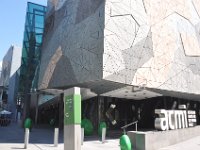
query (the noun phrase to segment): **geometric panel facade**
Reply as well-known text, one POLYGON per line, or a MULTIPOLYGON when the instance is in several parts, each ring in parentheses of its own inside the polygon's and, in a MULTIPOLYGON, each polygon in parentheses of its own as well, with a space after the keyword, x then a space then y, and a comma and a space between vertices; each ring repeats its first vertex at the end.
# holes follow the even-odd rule
POLYGON ((81 83, 93 81, 102 79, 102 68, 103 50, 103 46, 104 14, 104 5, 103 1, 95 0, 92 1, 88 0, 49 0, 48 3, 48 8, 46 16, 45 27, 45 32, 42 53, 40 72, 39 88, 44 89, 48 87, 54 88, 75 85, 81 83))
POLYGON ((198 0, 126 0, 74 0, 48 0, 48 11, 46 17, 45 33, 41 60, 39 89, 52 88, 61 88, 103 80, 127 85, 140 86, 144 86, 150 88, 198 94, 200 90, 200 1, 198 0))
POLYGON ((106 11, 111 13, 105 13, 104 48, 104 59, 103 78, 117 82, 138 86, 144 86, 146 87, 160 89, 198 94, 200 90, 199 83, 200 79, 200 2, 197 0, 177 0, 173 1, 165 0, 125 0, 108 0, 105 5, 106 11), (132 25, 138 26, 138 29, 133 30, 132 25), (132 45, 128 44, 130 40, 133 40, 132 45), (134 37, 130 37, 131 33, 136 35, 134 37), (127 33, 122 37, 123 32, 127 33), (119 43, 125 41, 126 44, 119 43), (122 31, 118 28, 123 28, 122 31), (125 24, 128 26, 123 26, 125 24), (132 27, 130 24, 131 21, 132 27))

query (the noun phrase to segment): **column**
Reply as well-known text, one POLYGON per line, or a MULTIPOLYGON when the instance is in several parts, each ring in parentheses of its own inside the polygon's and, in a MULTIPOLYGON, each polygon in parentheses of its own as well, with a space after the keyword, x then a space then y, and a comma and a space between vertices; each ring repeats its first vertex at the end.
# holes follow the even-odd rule
POLYGON ((64 91, 64 150, 81 150, 81 101, 80 88, 76 87, 70 89, 68 89, 64 91))

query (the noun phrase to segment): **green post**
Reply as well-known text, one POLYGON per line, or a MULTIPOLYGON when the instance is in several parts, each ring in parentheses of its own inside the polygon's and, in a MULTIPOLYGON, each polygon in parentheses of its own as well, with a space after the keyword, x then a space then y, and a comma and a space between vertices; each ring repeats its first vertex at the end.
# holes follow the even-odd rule
POLYGON ((76 87, 70 89, 68 89, 64 91, 64 150, 81 150, 81 101, 80 88, 76 87))
POLYGON ((81 124, 81 95, 79 94, 71 94, 73 95, 65 96, 65 107, 64 112, 65 110, 64 120, 64 124, 67 125, 77 124, 81 124))

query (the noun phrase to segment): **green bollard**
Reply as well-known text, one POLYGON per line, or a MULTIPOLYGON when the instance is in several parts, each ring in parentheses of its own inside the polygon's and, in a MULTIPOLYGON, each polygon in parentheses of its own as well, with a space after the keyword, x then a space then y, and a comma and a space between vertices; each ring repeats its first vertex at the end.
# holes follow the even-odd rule
POLYGON ((49 125, 53 127, 55 124, 55 119, 52 118, 51 120, 50 118, 49 125))
POLYGON ((101 122, 99 125, 98 132, 98 134, 101 138, 102 134, 102 130, 103 128, 107 128, 107 126, 105 122, 101 122))
POLYGON ((131 147, 131 142, 128 136, 126 135, 124 135, 120 137, 120 146, 121 150, 131 150, 132 146, 131 147))
POLYGON ((84 135, 88 136, 93 134, 93 131, 94 129, 91 121, 87 119, 83 119, 81 122, 81 127, 84 128, 84 135))
POLYGON ((28 128, 31 129, 32 127, 32 120, 29 118, 27 118, 24 123, 24 128, 28 128))

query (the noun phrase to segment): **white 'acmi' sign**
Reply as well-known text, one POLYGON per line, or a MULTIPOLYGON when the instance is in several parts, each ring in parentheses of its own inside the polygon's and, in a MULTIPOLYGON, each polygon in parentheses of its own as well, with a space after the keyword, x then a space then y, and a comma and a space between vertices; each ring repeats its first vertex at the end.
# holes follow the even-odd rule
POLYGON ((175 129, 191 127, 195 125, 196 123, 196 112, 192 110, 169 110, 161 109, 157 109, 156 108, 155 113, 158 114, 159 118, 156 118, 154 124, 155 122, 155 128, 159 130, 167 130, 171 129, 171 130, 175 129))

